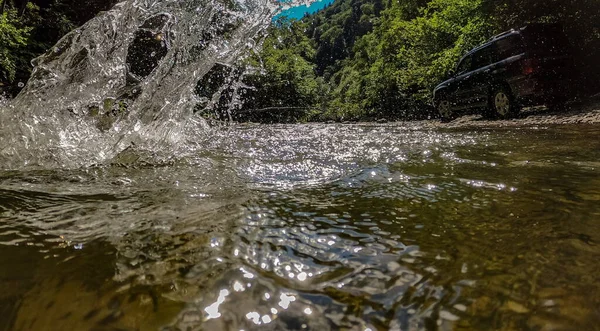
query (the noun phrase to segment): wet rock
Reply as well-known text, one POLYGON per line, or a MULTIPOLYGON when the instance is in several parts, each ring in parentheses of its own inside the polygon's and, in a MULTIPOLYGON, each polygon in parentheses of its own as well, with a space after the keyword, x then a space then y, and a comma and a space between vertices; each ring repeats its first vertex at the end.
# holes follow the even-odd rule
POLYGON ((493 311, 494 311, 495 306, 491 298, 487 296, 482 296, 474 301, 471 305, 471 306, 469 310, 473 312, 474 315, 487 316, 491 316, 493 311))
POLYGON ((537 316, 533 315, 528 321, 527 324, 529 328, 533 330, 548 331, 568 330, 573 329, 566 324, 566 323, 558 321, 549 317, 541 316, 537 316))
POLYGON ((502 308, 505 310, 511 311, 520 314, 524 314, 529 312, 529 309, 527 308, 523 305, 515 301, 510 300, 506 302, 505 303, 502 308))
POLYGON ((599 254, 600 254, 600 245, 596 245, 587 243, 583 241, 580 239, 570 239, 566 241, 574 248, 578 250, 590 253, 599 254))

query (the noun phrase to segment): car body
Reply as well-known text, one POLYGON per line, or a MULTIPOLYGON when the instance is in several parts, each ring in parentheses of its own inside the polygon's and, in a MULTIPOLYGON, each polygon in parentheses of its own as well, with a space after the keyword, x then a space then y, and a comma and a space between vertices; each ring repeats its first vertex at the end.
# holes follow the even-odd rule
POLYGON ((443 119, 451 119, 467 109, 483 109, 499 117, 509 117, 515 115, 521 107, 541 104, 552 105, 564 104, 570 95, 569 89, 575 76, 571 47, 559 24, 532 24, 521 28, 508 31, 498 35, 467 53, 459 62, 451 78, 438 85, 433 92, 433 102, 443 119))

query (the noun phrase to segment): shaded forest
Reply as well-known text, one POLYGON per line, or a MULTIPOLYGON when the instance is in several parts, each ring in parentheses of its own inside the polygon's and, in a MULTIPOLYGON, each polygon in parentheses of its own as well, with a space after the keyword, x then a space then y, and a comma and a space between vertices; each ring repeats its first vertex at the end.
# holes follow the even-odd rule
POLYGON ((65 34, 88 21, 101 11, 110 9, 117 1, 112 0, 0 0, 0 94, 6 94, 13 97, 27 81, 32 69, 31 60, 40 55, 55 44, 65 34))

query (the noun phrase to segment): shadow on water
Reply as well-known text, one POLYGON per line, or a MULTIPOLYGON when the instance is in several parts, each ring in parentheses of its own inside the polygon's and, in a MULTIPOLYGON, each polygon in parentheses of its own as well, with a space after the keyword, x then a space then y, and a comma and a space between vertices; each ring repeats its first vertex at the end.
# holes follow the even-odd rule
POLYGON ((518 128, 471 131, 463 129, 428 131, 416 125, 360 125, 246 126, 225 129, 197 155, 159 167, 131 164, 72 170, 9 171, 0 173, 0 298, 1 330, 121 329, 130 330, 261 329, 274 330, 385 329, 476 329, 480 330, 545 329, 595 330, 599 324, 600 193, 599 132, 596 128, 518 128))

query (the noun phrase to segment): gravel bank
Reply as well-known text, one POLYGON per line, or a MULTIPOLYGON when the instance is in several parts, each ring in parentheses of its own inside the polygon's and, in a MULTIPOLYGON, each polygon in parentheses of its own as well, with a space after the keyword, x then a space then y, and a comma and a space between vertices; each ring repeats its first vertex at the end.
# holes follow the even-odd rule
POLYGON ((466 115, 448 123, 442 123, 438 121, 433 121, 429 123, 436 127, 446 127, 450 128, 457 127, 502 127, 513 126, 546 125, 577 124, 600 124, 600 96, 584 104, 570 105, 565 111, 551 111, 543 107, 522 110, 520 114, 516 118, 507 120, 492 120, 484 118, 479 115, 466 115))

